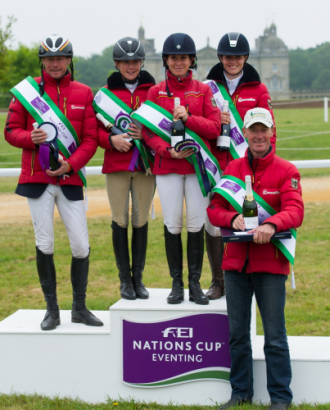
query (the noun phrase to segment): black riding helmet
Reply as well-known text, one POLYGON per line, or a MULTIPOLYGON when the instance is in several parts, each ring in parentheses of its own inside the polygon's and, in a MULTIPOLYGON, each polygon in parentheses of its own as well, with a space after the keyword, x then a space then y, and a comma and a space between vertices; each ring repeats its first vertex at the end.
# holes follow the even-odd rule
POLYGON ((145 54, 144 47, 138 39, 131 37, 124 37, 116 42, 113 48, 113 57, 114 61, 127 60, 145 60, 145 54))
POLYGON ((41 59, 45 57, 66 57, 71 58, 70 68, 71 74, 71 81, 75 80, 74 79, 73 54, 73 49, 72 44, 67 38, 60 35, 54 35, 46 36, 41 42, 38 53, 40 63, 41 71, 41 81, 39 85, 39 92, 41 97, 44 93, 44 88, 43 67, 41 59))
POLYGON ((165 41, 163 47, 162 56, 163 60, 163 64, 167 69, 167 65, 165 59, 169 55, 189 55, 195 57, 190 68, 197 70, 197 64, 196 49, 195 44, 193 40, 189 35, 182 33, 176 33, 170 35, 165 41))
POLYGON ((242 56, 249 55, 250 49, 248 41, 244 35, 240 33, 236 32, 229 32, 224 35, 220 40, 217 51, 218 55, 224 55, 228 56, 233 55, 242 56))

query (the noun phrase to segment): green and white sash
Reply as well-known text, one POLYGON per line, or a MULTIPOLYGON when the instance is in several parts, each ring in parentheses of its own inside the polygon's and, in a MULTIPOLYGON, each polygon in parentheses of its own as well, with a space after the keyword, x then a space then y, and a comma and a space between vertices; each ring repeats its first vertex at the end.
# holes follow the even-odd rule
MULTIPOLYGON (((109 122, 113 124, 124 132, 128 127, 131 120, 132 109, 113 93, 109 89, 102 87, 95 96, 93 103, 94 110, 98 113, 102 114, 109 122)), ((154 159, 152 155, 143 145, 140 140, 134 139, 134 143, 138 150, 141 155, 142 160, 147 174, 152 174, 150 166, 149 161, 154 162, 154 159)), ((135 121, 135 124, 140 127, 142 125, 135 121)))
MULTIPOLYGON (((10 92, 17 98, 38 124, 42 124, 44 122, 51 122, 57 127, 58 133, 58 141, 57 141, 59 149, 66 158, 70 157, 80 144, 79 139, 75 130, 70 122, 53 101, 45 92, 41 98, 39 91, 39 84, 30 76, 29 76, 11 89, 10 92)), ((77 172, 85 186, 87 186, 85 166, 77 172)))
POLYGON ((232 100, 225 87, 222 83, 216 82, 212 80, 206 80, 204 83, 208 85, 212 92, 217 105, 220 110, 222 110, 224 100, 228 101, 229 105, 229 110, 231 118, 230 129, 230 153, 234 159, 240 158, 244 157, 248 145, 247 141, 244 137, 242 130, 243 126, 243 121, 240 116, 232 100))
MULTIPOLYGON (((171 142, 171 128, 173 120, 173 115, 163 108, 148 100, 136 111, 131 114, 132 120, 135 120, 141 123, 150 129, 164 140, 170 144, 171 142)), ((200 152, 205 164, 206 173, 212 188, 217 184, 220 179, 220 169, 217 161, 203 141, 195 132, 186 127, 185 129, 186 137, 194 140, 200 146, 200 152)), ((200 166, 195 155, 193 155, 185 159, 193 164, 202 193, 206 198, 207 194, 203 181, 203 177, 201 173, 200 166)))
MULTIPOLYGON (((237 212, 242 213, 242 207, 246 190, 245 182, 233 176, 225 175, 213 190, 212 192, 220 194, 234 207, 237 212)), ((272 239, 272 241, 285 256, 292 265, 294 265, 297 233, 295 229, 290 229, 292 236, 290 239, 272 239)), ((278 213, 263 199, 257 193, 253 192, 254 197, 257 203, 258 209, 259 224, 261 224, 268 218, 278 213)))

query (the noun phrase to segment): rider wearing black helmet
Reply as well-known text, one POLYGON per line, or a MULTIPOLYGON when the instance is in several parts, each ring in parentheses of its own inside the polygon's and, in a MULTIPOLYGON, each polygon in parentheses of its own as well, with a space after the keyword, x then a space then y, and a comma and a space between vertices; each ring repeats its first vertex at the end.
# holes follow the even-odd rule
MULTIPOLYGON (((239 115, 243 119, 247 110, 257 107, 261 107, 270 111, 274 121, 270 95, 265 85, 261 83, 259 75, 253 66, 247 63, 250 52, 249 42, 242 33, 236 32, 228 32, 219 41, 217 52, 220 62, 213 67, 207 77, 208 80, 213 80, 219 83, 223 84, 239 115)), ((225 294, 223 272, 221 268, 223 249, 223 243, 219 228, 213 227, 207 219, 206 226, 206 247, 211 268, 212 274, 212 281, 211 286, 206 295, 211 299, 217 299, 225 294)), ((234 159, 228 151, 218 151, 216 148, 216 142, 214 139, 211 143, 212 152, 218 161, 222 172, 228 163, 234 159)), ((221 124, 229 124, 231 121, 229 113, 221 112, 221 124)), ((276 133, 274 125, 274 132, 271 141, 273 149, 275 150, 276 133)))
MULTIPOLYGON (((184 289, 182 269, 182 250, 181 233, 183 225, 183 202, 185 198, 188 239, 187 245, 189 290, 190 300, 198 304, 209 304, 208 300, 200 288, 200 280, 202 268, 204 249, 204 225, 208 200, 202 194, 194 166, 187 160, 194 152, 191 148, 178 152, 167 142, 148 128, 144 128, 144 134, 147 144, 156 152, 154 170, 164 218, 165 230, 165 247, 170 273, 173 280, 171 292, 167 299, 168 303, 181 303, 184 299, 184 289)), ((177 33, 169 36, 165 41, 162 54, 164 66, 166 67, 166 79, 149 90, 148 99, 173 114, 174 119, 181 119, 187 128, 195 132, 203 141, 208 148, 210 140, 216 138, 220 131, 220 112, 212 98, 212 93, 208 86, 194 79, 192 69, 197 69, 196 58, 196 48, 193 40, 188 34, 177 33), (180 105, 174 107, 174 98, 179 98, 180 105)))
POLYGON ((117 41, 113 49, 113 57, 118 71, 111 74, 107 81, 107 85, 101 89, 95 97, 94 107, 99 116, 102 112, 103 116, 121 130, 116 134, 108 130, 102 122, 98 120, 98 144, 105 149, 103 172, 106 176, 107 191, 112 214, 113 247, 119 272, 121 296, 126 299, 134 299, 138 298, 147 299, 149 295, 142 281, 142 275, 145 263, 147 243, 148 216, 155 188, 155 177, 151 174, 152 166, 145 157, 146 150, 140 128, 132 122, 129 116, 130 112, 137 109, 146 101, 148 89, 155 84, 154 78, 146 71, 142 70, 145 54, 143 46, 139 40, 131 37, 126 37, 117 41), (132 264, 130 267, 130 260, 128 244, 129 205, 129 195, 132 199, 132 264), (122 107, 113 103, 115 98, 121 99, 122 107), (113 107, 118 107, 117 112, 113 107))
POLYGON ((34 79, 28 77, 12 89, 14 96, 10 104, 5 131, 5 139, 15 147, 23 149, 22 168, 16 193, 27 198, 35 231, 37 268, 41 285, 47 304, 47 312, 41 324, 41 330, 52 330, 61 323, 56 288, 56 274, 53 255, 54 251, 54 229, 53 224, 54 208, 56 204, 69 237, 72 254, 71 269, 71 280, 73 289, 72 322, 77 322, 92 326, 103 326, 102 322, 86 309, 85 302, 89 268, 89 256, 90 252, 87 223, 83 193, 84 167, 94 154, 97 148, 97 125, 92 105, 93 97, 91 89, 73 79, 73 51, 71 42, 63 36, 53 35, 47 37, 41 42, 38 53, 41 63, 41 77, 34 79), (58 170, 49 168, 49 148, 45 143, 50 129, 56 129, 58 135, 54 140, 60 151, 62 157, 58 157, 59 166, 58 170), (40 128, 34 129, 39 124, 40 128))

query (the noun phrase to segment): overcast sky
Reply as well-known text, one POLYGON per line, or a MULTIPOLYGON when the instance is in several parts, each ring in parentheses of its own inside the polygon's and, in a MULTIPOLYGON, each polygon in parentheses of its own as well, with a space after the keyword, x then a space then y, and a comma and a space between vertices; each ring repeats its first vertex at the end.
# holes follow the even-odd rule
POLYGON ((19 42, 29 46, 50 34, 59 33, 67 37, 72 41, 75 55, 87 57, 94 53, 99 54, 107 47, 122 37, 131 36, 137 37, 137 32, 142 20, 146 38, 155 40, 156 51, 161 51, 164 40, 170 33, 181 32, 188 33, 195 41, 197 49, 204 47, 209 36, 211 46, 216 47, 221 36, 229 31, 239 31, 246 35, 253 50, 256 39, 273 20, 277 27, 277 34, 290 49, 312 47, 330 40, 329 18, 330 4, 327 0, 300 1, 302 0, 226 0, 116 0, 0 0, 1 27, 3 28, 9 15, 13 15, 18 19, 13 28, 15 40, 11 45, 15 48, 19 42))

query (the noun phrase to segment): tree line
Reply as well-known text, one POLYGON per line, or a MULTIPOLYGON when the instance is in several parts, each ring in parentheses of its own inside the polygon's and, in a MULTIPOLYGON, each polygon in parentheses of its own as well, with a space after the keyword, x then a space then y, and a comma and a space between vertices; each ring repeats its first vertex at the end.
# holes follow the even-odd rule
MULTIPOLYGON (((12 26, 15 21, 15 17, 9 17, 5 26, 3 28, 0 20, 0 94, 7 95, 9 90, 20 81, 29 75, 33 77, 39 76, 41 71, 38 55, 39 44, 35 44, 28 46, 21 44, 15 49, 11 49, 7 45, 12 37, 12 26)), ((297 49, 289 51, 290 84, 290 89, 295 91, 304 90, 319 90, 330 89, 330 42, 326 42, 313 48, 305 49, 297 49)), ((99 88, 104 85, 109 74, 115 70, 115 66, 112 57, 113 46, 109 46, 100 54, 93 54, 87 58, 76 56, 74 57, 75 79, 95 89, 99 88)), ((0 96, 0 106, 3 106, 3 104, 0 96)))

